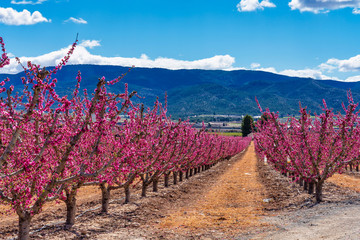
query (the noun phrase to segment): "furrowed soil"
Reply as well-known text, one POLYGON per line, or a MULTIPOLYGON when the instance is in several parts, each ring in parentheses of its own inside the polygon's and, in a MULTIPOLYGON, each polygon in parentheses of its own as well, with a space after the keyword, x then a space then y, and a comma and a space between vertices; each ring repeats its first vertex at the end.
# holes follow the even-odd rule
MULTIPOLYGON (((49 203, 45 207, 43 212, 32 220, 31 239, 168 239, 303 239, 360 239, 360 178, 358 173, 347 172, 341 175, 336 175, 327 181, 324 188, 324 202, 316 205, 313 195, 309 195, 298 185, 294 183, 257 159, 252 143, 246 151, 228 160, 223 161, 210 169, 199 173, 175 185, 165 188, 161 181, 157 193, 153 193, 150 185, 145 199, 140 197, 139 184, 132 191, 131 203, 123 205, 123 191, 119 190, 112 192, 112 201, 110 205, 108 214, 100 213, 100 191, 94 187, 88 187, 80 190, 78 198, 78 216, 75 224, 71 230, 64 230, 65 211, 64 204, 49 203)), ((16 237, 17 225, 17 217, 13 214, 6 214, 7 207, 0 206, 0 239, 10 239, 16 237)))

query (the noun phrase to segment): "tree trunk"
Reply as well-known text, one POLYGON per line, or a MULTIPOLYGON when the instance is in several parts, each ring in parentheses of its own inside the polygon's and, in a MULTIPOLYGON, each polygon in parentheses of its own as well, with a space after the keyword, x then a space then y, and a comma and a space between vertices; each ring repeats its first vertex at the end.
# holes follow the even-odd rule
POLYGON ((188 179, 189 177, 189 169, 187 169, 185 174, 185 178, 188 179))
POLYGON ((353 167, 352 164, 349 164, 350 168, 351 173, 353 171, 353 167))
POLYGON ((179 171, 179 182, 182 182, 183 180, 183 172, 181 171, 179 171))
POLYGON ((309 184, 305 179, 304 181, 304 191, 308 190, 308 186, 309 184))
POLYGON ((158 178, 154 178, 153 181, 153 192, 158 192, 158 178))
POLYGON ((146 192, 147 186, 144 181, 142 185, 142 190, 141 197, 146 197, 146 192))
POLYGON ((27 240, 29 239, 30 225, 31 219, 31 215, 26 213, 25 213, 23 217, 20 217, 19 215, 19 226, 18 239, 21 240, 27 240))
POLYGON ((322 190, 323 186, 323 182, 318 182, 316 185, 316 191, 315 195, 316 197, 316 202, 319 203, 323 200, 322 190))
POLYGON ((124 203, 126 204, 130 202, 130 185, 126 185, 124 186, 125 196, 125 202, 124 203))
POLYGON ((76 197, 74 196, 71 198, 67 198, 65 202, 66 204, 66 219, 65 228, 67 229, 71 229, 71 227, 75 224, 76 208, 76 197))
POLYGON ((192 167, 189 171, 189 176, 190 178, 193 174, 193 171, 192 167))
POLYGON ((165 187, 169 187, 169 177, 170 173, 164 173, 164 185, 165 187))
POLYGON ((308 194, 313 194, 314 192, 315 183, 312 181, 309 182, 308 190, 308 194))
POLYGON ((198 167, 198 173, 200 173, 201 169, 201 167, 198 167))
POLYGON ((101 212, 104 213, 108 213, 108 210, 110 198, 110 189, 103 183, 104 184, 100 184, 100 188, 102 193, 102 205, 101 212))
POLYGON ((194 175, 198 174, 197 173, 197 168, 195 166, 194 171, 194 175))
POLYGON ((356 171, 359 172, 359 165, 356 166, 356 171))
POLYGON ((173 171, 173 184, 176 185, 177 183, 177 177, 178 173, 175 171, 173 171))
POLYGON ((300 177, 299 181, 299 185, 302 186, 304 185, 304 181, 302 177, 300 177))

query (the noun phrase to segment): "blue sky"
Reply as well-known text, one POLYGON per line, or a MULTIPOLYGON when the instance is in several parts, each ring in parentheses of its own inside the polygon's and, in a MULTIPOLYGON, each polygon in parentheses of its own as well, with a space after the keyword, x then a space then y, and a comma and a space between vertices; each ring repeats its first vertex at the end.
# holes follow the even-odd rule
MULTIPOLYGON (((0 34, 4 39, 9 56, 18 56, 24 61, 31 60, 43 65, 55 65, 79 32, 80 44, 71 60, 73 64, 90 63, 145 67, 162 67, 172 69, 186 68, 213 69, 252 69, 268 71, 293 76, 299 76, 350 81, 360 81, 360 0, 208 0, 176 1, 154 0, 104 0, 100 1, 70 0, 0 0, 0 34)), ((13 60, 11 65, 0 71, 14 73, 20 69, 13 60)))

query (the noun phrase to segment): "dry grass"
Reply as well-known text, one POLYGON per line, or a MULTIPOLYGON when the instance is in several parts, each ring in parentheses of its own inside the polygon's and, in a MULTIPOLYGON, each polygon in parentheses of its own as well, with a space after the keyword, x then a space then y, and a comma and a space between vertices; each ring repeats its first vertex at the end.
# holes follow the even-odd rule
POLYGON ((202 199, 200 199, 191 206, 184 207, 168 216, 160 223, 161 227, 170 228, 176 228, 183 227, 193 229, 200 229, 205 230, 211 228, 218 228, 225 229, 229 231, 234 230, 240 230, 250 226, 262 226, 263 224, 259 222, 260 217, 265 215, 263 208, 263 199, 266 198, 266 191, 264 187, 258 179, 258 174, 256 164, 256 158, 253 143, 240 161, 237 161, 227 172, 220 177, 219 181, 206 192, 202 199))

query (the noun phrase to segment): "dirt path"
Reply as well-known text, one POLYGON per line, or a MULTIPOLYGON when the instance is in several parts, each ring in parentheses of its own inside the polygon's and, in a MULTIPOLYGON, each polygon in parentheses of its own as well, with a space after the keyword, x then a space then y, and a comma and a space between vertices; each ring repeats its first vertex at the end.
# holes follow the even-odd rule
POLYGON ((215 229, 225 232, 237 232, 251 227, 254 228, 264 226, 259 220, 265 214, 262 204, 266 196, 266 191, 258 179, 257 162, 253 144, 251 144, 248 150, 242 158, 239 156, 235 157, 235 162, 232 167, 222 174, 216 183, 208 188, 202 197, 190 205, 178 209, 162 220, 160 226, 164 228, 176 228, 181 231, 182 228, 188 228, 199 231, 206 232, 215 229))
POLYGON ((277 216, 265 219, 267 223, 277 226, 277 229, 269 232, 253 236, 252 239, 258 239, 275 240, 279 239, 297 240, 320 239, 332 240, 339 239, 345 239, 347 240, 352 239, 356 240, 360 238, 360 201, 354 201, 356 202, 325 203, 317 205, 311 208, 303 209, 295 211, 290 214, 281 214, 277 216))
POLYGON ((326 181, 324 188, 324 202, 318 204, 314 204, 314 196, 306 194, 298 185, 293 183, 270 168, 259 163, 259 169, 263 180, 269 180, 269 184, 263 181, 267 188, 271 198, 274 198, 274 202, 270 204, 267 209, 274 212, 273 217, 266 217, 262 220, 271 226, 268 231, 263 233, 252 235, 250 239, 260 239, 273 240, 282 239, 297 240, 320 239, 328 239, 332 240, 339 239, 360 239, 360 178, 346 174, 337 174, 326 181), (288 201, 284 196, 288 195, 288 201))

